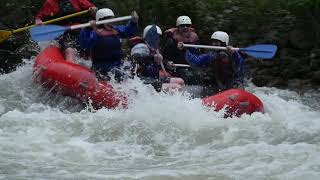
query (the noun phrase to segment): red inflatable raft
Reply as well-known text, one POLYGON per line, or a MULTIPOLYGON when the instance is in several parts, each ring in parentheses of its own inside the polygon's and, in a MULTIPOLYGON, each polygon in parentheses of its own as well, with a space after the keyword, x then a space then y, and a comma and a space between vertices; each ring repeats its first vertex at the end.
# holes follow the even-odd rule
POLYGON ((202 103, 207 106, 216 108, 215 109, 215 111, 219 111, 224 108, 225 108, 225 116, 228 117, 235 115, 236 116, 240 116, 245 113, 247 114, 251 114, 254 112, 264 112, 264 109, 263 104, 258 97, 246 91, 239 89, 231 89, 222 92, 202 99, 202 103))
MULTIPOLYGON (((36 58, 34 65, 34 73, 37 81, 47 88, 52 88, 61 92, 65 95, 74 97, 86 102, 90 101, 92 105, 98 108, 101 107, 113 108, 118 107, 127 107, 127 97, 117 91, 106 81, 97 80, 95 73, 87 68, 65 60, 59 48, 50 46, 41 52, 36 58)), ((230 116, 234 115, 239 116, 245 113, 250 114, 254 112, 263 112, 263 104, 257 97, 250 93, 243 90, 235 89, 231 89, 202 99, 203 104, 210 107, 214 107, 216 111, 218 111, 225 107, 226 109, 226 116, 230 116)))
POLYGON ((61 92, 65 95, 75 97, 85 102, 91 102, 93 106, 98 108, 101 107, 114 108, 120 106, 126 106, 127 98, 116 91, 115 91, 111 85, 106 81, 98 81, 96 77, 94 72, 84 67, 65 60, 64 57, 59 48, 51 46, 42 51, 36 58, 34 65, 34 70, 36 81, 41 82, 44 87, 49 88, 53 88, 61 92))

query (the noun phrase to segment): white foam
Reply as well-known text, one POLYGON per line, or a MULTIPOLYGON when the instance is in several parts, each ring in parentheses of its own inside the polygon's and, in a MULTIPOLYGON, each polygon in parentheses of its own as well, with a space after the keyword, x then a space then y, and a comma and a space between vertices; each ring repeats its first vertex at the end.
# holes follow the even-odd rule
POLYGON ((250 116, 246 115, 239 118, 223 119, 223 112, 210 111, 202 106, 199 99, 192 99, 187 95, 180 93, 169 95, 155 92, 151 86, 145 86, 138 80, 130 80, 117 87, 128 93, 132 93, 132 89, 139 93, 133 93, 130 100, 129 108, 125 110, 121 109, 110 110, 106 109, 91 111, 82 107, 81 103, 71 98, 50 94, 32 82, 32 62, 27 61, 25 65, 20 67, 14 72, 0 76, 0 115, 0 167, 3 178, 12 179, 82 179, 101 179, 110 178, 127 179, 131 178, 140 179, 166 179, 177 178, 206 179, 210 177, 216 177, 220 179, 262 179, 266 178, 283 179, 319 178, 319 154, 320 112, 305 104, 302 96, 294 92, 272 88, 257 88, 252 86, 247 89, 256 94, 264 103, 266 110, 266 114, 256 113, 250 116))

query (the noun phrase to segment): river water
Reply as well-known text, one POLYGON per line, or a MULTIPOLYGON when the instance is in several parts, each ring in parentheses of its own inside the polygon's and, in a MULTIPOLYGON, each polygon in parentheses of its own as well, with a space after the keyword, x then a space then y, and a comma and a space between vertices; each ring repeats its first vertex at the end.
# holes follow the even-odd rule
POLYGON ((147 86, 141 86, 141 82, 135 81, 130 82, 125 86, 138 88, 138 93, 132 101, 127 110, 118 109, 114 110, 102 109, 96 111, 71 98, 48 92, 32 81, 32 60, 25 60, 25 64, 12 73, 0 75, 0 179, 18 180, 23 179, 148 179, 154 180, 171 179, 272 179, 320 179, 320 98, 319 91, 314 90, 302 95, 291 91, 272 88, 258 88, 251 85, 246 89, 255 94, 264 102, 266 114, 256 113, 250 116, 245 114, 240 118, 223 119, 223 112, 215 112, 204 108, 198 99, 190 99, 188 95, 179 93, 171 95, 157 94, 147 86))

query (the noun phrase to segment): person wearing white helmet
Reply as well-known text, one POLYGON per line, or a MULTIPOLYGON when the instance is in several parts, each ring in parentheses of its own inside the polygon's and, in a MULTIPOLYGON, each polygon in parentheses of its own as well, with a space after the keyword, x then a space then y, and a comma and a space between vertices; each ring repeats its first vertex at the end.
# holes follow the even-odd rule
POLYGON ((138 23, 139 17, 135 11, 132 12, 132 18, 127 25, 121 25, 117 26, 110 24, 105 24, 97 26, 95 21, 99 21, 116 17, 111 9, 107 8, 104 8, 97 11, 96 16, 96 20, 90 20, 91 28, 85 28, 81 30, 79 40, 81 47, 90 51, 92 62, 92 69, 96 70, 98 73, 107 77, 108 72, 113 71, 113 69, 117 69, 121 66, 122 62, 123 54, 121 47, 122 43, 122 38, 126 38, 132 36, 138 29, 138 23))
MULTIPOLYGON (((194 54, 189 50, 186 51, 186 57, 187 61, 192 65, 190 66, 205 68, 214 73, 215 82, 212 85, 212 82, 208 85, 217 87, 217 91, 220 91, 232 88, 243 88, 244 74, 244 66, 246 55, 232 50, 233 46, 229 46, 229 36, 226 32, 220 31, 216 31, 211 35, 212 45, 215 46, 220 46, 227 47, 227 50, 215 50, 205 54, 194 54)), ((183 49, 183 43, 179 43, 178 46, 179 49, 183 49)))
POLYGON ((165 58, 168 62, 168 65, 171 66, 175 63, 182 64, 187 64, 184 57, 184 51, 180 51, 177 47, 177 43, 180 42, 191 44, 198 44, 199 40, 198 36, 194 31, 194 29, 190 26, 192 26, 192 22, 189 16, 179 16, 176 21, 176 27, 174 28, 169 29, 165 31, 166 38, 166 42, 164 46, 164 54, 165 58))
MULTIPOLYGON (((156 32, 160 36, 162 35, 162 31, 160 27, 155 25, 149 25, 144 28, 142 38, 143 36, 143 41, 133 46, 131 50, 131 60, 136 66, 137 71, 135 74, 146 84, 150 84, 158 91, 164 90, 165 91, 170 89, 174 89, 182 87, 184 85, 184 81, 180 78, 169 77, 164 77, 160 76, 161 65, 163 57, 158 50, 151 47, 147 44, 148 40, 145 38, 151 38, 147 34, 151 31, 156 32)), ((159 45, 160 42, 155 42, 159 45)), ((160 38, 155 38, 158 39, 160 38)))
MULTIPOLYGON (((188 64, 186 60, 185 59, 185 50, 179 50, 177 47, 177 43, 180 42, 191 44, 197 44, 199 43, 199 39, 197 34, 193 28, 191 27, 192 25, 192 20, 187 16, 179 16, 177 19, 175 25, 177 26, 174 28, 172 28, 165 31, 165 42, 163 48, 164 61, 167 67, 171 74, 177 77, 181 77, 186 83, 191 85, 196 83, 194 83, 190 81, 194 75, 193 71, 189 68, 182 68, 176 67, 173 65, 178 64, 188 64)), ((193 49, 195 54, 196 53, 197 49, 193 49)))

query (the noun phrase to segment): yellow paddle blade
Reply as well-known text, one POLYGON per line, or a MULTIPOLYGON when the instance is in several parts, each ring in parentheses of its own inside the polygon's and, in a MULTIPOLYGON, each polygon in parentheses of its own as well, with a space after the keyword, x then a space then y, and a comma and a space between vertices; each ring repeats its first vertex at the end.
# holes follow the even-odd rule
POLYGON ((11 37, 12 33, 11 31, 1 30, 0 31, 0 43, 11 37))
MULTIPOLYGON (((23 32, 33 27, 38 26, 34 24, 34 25, 27 26, 25 27, 10 31, 2 30, 0 30, 0 43, 1 43, 9 38, 14 34, 16 33, 23 32)), ((68 15, 54 19, 47 21, 43 22, 43 24, 47 24, 56 22, 73 17, 83 15, 81 14, 85 14, 89 12, 89 10, 85 10, 83 11, 82 11, 68 15)))

